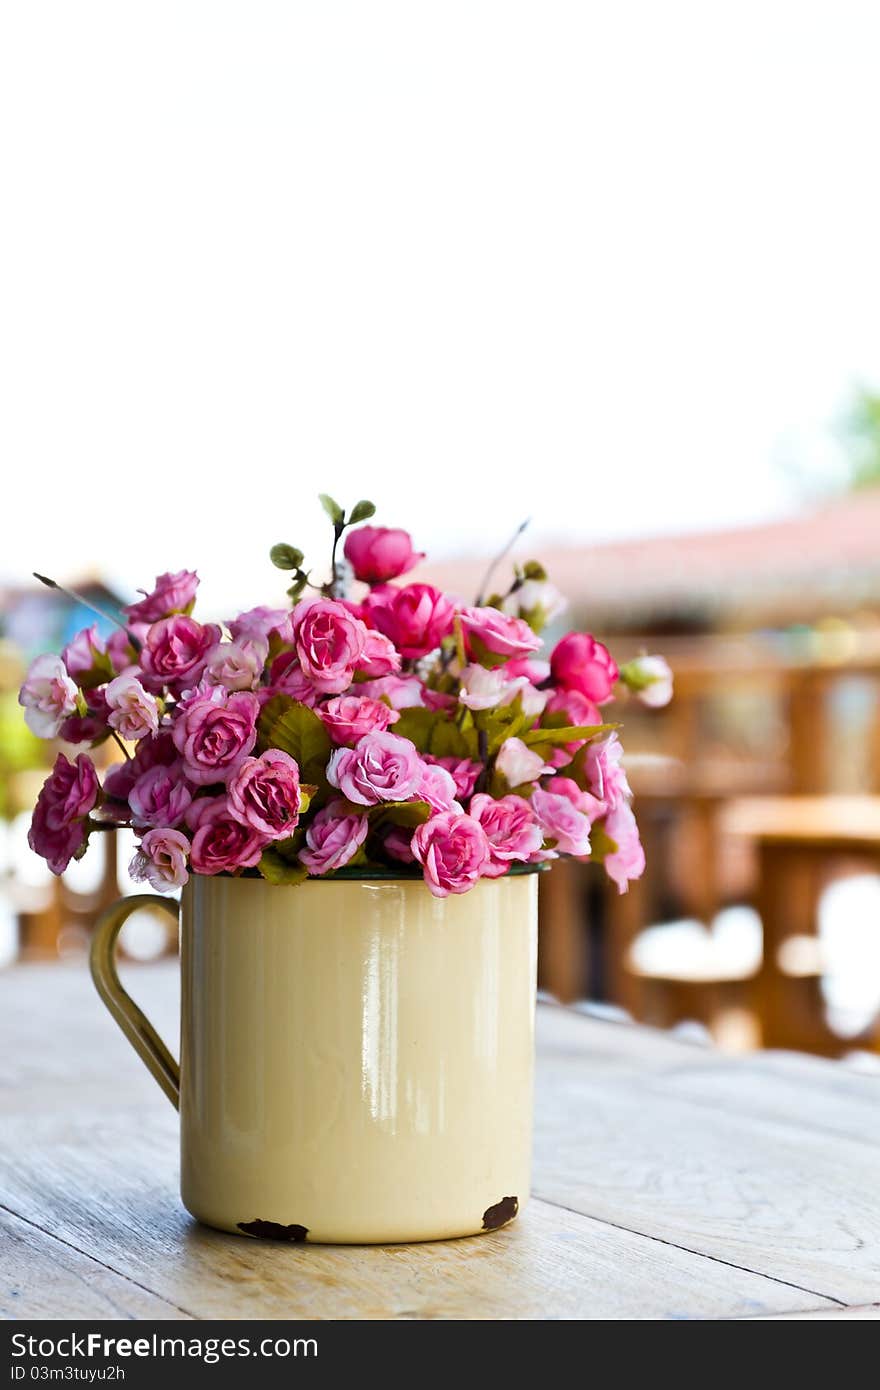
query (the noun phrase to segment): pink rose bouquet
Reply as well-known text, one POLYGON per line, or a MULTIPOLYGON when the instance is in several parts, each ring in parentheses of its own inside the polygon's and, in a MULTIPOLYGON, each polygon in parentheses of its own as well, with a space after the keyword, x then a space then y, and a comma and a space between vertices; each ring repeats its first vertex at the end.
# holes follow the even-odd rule
POLYGON ((600 861, 622 892, 645 866, 616 722, 603 711, 622 691, 655 708, 672 697, 672 674, 661 656, 640 656, 619 668, 605 646, 590 633, 572 631, 545 650, 542 629, 560 615, 565 603, 537 562, 516 568, 508 590, 468 604, 420 581, 398 582, 423 559, 404 530, 370 526, 373 504, 360 501, 348 517, 331 498, 321 498, 334 527, 329 578, 317 584, 297 548, 279 543, 270 552, 275 567, 291 572, 290 604, 253 608, 219 625, 192 617, 199 577, 189 569, 161 574, 150 592, 124 609, 118 630, 105 639, 95 625, 74 636, 60 656, 45 654, 33 661, 18 697, 33 733, 74 744, 75 760, 60 752, 34 810, 29 843, 57 875, 85 851, 91 834, 114 825, 131 826, 139 842, 131 873, 161 892, 179 889, 191 874, 260 876, 277 885, 338 874, 422 875, 429 891, 440 898, 563 855, 600 861), (86 747, 117 745, 122 758, 100 778, 86 747))

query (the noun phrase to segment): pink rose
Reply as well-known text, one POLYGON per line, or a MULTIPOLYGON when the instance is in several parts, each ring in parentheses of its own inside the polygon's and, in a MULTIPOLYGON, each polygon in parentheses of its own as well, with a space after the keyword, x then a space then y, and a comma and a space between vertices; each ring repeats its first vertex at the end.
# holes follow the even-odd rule
POLYGON ((357 685, 358 693, 376 700, 386 699, 394 710, 423 706, 426 690, 417 676, 405 676, 389 675, 357 685))
POLYGON ((427 584, 411 584, 400 588, 385 586, 372 590, 366 597, 362 606, 367 623, 385 634, 403 657, 410 659, 424 656, 438 647, 444 637, 452 631, 455 612, 453 602, 436 589, 427 584))
POLYGON ((269 684, 267 688, 267 697, 277 693, 287 694, 293 699, 310 707, 315 707, 319 697, 319 693, 312 681, 308 678, 300 666, 296 652, 288 651, 277 656, 269 667, 269 684))
POLYGON ((465 892, 474 886, 491 859, 491 847, 481 823, 469 815, 446 812, 434 817, 418 827, 413 834, 411 845, 413 856, 422 865, 425 881, 431 893, 440 898, 465 892))
POLYGON ((563 777, 557 774, 553 778, 550 786, 554 794, 566 797, 574 807, 588 816, 592 820, 596 818, 593 812, 595 804, 595 800, 590 793, 583 791, 573 779, 563 777))
POLYGON ((453 757, 435 757, 424 753, 423 761, 429 764, 434 764, 446 769, 452 777, 456 791, 456 798, 460 801, 467 801, 473 793, 477 780, 483 770, 483 765, 479 762, 464 758, 460 759, 453 757))
POLYGON ((503 774, 510 787, 517 787, 534 781, 548 770, 542 756, 531 749, 518 737, 510 737, 503 742, 496 758, 496 770, 503 774))
POLYGON ((156 892, 169 892, 183 886, 188 881, 187 860, 191 843, 181 831, 165 827, 152 829, 145 834, 129 866, 130 877, 139 882, 147 881, 156 892))
POLYGON ((502 669, 488 669, 482 665, 470 664, 462 670, 459 678, 461 687, 458 698, 461 704, 472 710, 483 710, 501 707, 512 703, 518 692, 530 684, 523 675, 509 679, 502 669))
POLYGON ((353 569, 357 579, 370 584, 382 583, 405 574, 424 558, 424 554, 414 552, 410 535, 405 530, 382 527, 364 526, 348 533, 344 547, 344 552, 353 569))
POLYGON ((113 765, 105 774, 104 789, 106 795, 120 801, 126 801, 134 785, 145 772, 156 766, 170 766, 176 763, 178 757, 170 732, 164 732, 158 735, 141 740, 137 747, 133 757, 124 762, 113 765))
POLYGON ((220 629, 215 624, 202 625, 187 616, 177 615, 157 621, 148 629, 139 659, 146 685, 159 691, 166 685, 177 693, 196 684, 204 669, 209 651, 220 640, 220 629))
POLYGON ((381 632, 373 628, 367 628, 367 633, 365 649, 358 668, 360 674, 372 679, 394 674, 400 670, 402 659, 391 640, 381 632))
POLYGON ((97 625, 92 626, 79 632, 62 650, 62 659, 70 676, 80 687, 85 689, 103 684, 111 673, 111 667, 105 644, 98 634, 97 625))
POLYGON ((219 685, 231 691, 249 690, 259 683, 268 653, 268 642, 261 637, 248 637, 229 642, 221 642, 209 652, 205 667, 204 676, 209 684, 219 685))
POLYGON ((612 697, 614 686, 618 678, 618 668, 606 647, 590 634, 570 633, 558 642, 551 656, 551 669, 554 680, 560 685, 578 690, 589 700, 601 705, 612 697))
POLYGON ((455 782, 450 772, 438 763, 423 763, 422 777, 416 799, 426 802, 435 812, 457 811, 461 813, 462 809, 457 800, 457 791, 455 782))
POLYGON ((605 856, 604 863, 606 873, 617 885, 620 893, 626 892, 630 881, 640 878, 645 868, 645 855, 640 841, 637 823, 629 803, 621 802, 606 818, 603 825, 606 835, 616 844, 616 849, 605 856))
POLYGON ((142 645, 150 625, 142 623, 129 623, 127 630, 115 629, 106 642, 106 652, 113 672, 120 674, 136 663, 139 649, 135 647, 132 638, 142 645))
MULTIPOLYGON (((547 712, 561 713, 565 716, 567 724, 574 726, 596 726, 602 723, 601 713, 596 703, 576 689, 559 688, 551 692, 545 708, 547 712)), ((580 742, 575 745, 569 745, 573 749, 580 746, 580 742)))
POLYGON ((230 632, 234 641, 261 640, 267 643, 273 633, 283 636, 285 640, 292 640, 292 630, 290 622, 291 612, 286 609, 273 609, 266 606, 259 606, 238 615, 236 619, 228 624, 230 632))
POLYGON ((523 657, 539 649, 542 644, 541 640, 523 619, 509 616, 491 607, 464 607, 459 614, 467 648, 483 663, 494 666, 509 658, 523 657))
POLYGON ((291 836, 298 822, 301 802, 299 768, 295 760, 282 750, 269 749, 259 757, 246 757, 229 781, 228 788, 229 809, 232 815, 261 835, 271 840, 285 839, 291 836))
POLYGON ((368 806, 391 801, 405 801, 417 795, 422 779, 424 766, 414 746, 410 740, 385 732, 365 735, 353 749, 341 748, 334 751, 328 763, 327 778, 331 785, 338 788, 349 801, 368 806))
POLYGON ((393 825, 386 830, 382 843, 385 853, 391 858, 399 862, 410 864, 414 862, 414 858, 411 845, 413 833, 413 829, 401 826, 393 825))
POLYGON ((335 744, 352 746, 368 733, 387 731, 389 725, 400 719, 399 713, 384 703, 366 696, 349 695, 334 697, 317 710, 335 744))
POLYGON ((256 696, 249 692, 239 692, 228 695, 218 686, 212 695, 197 697, 189 702, 175 722, 172 733, 175 746, 182 757, 186 776, 197 785, 206 785, 226 781, 234 774, 251 751, 256 740, 256 722, 260 706, 256 696))
POLYGON ((300 851, 299 858, 312 875, 322 875, 344 867, 354 856, 366 838, 369 829, 367 817, 347 810, 343 801, 335 800, 317 814, 309 827, 306 837, 306 847, 300 851))
POLYGON ((366 646, 366 628, 342 603, 327 599, 317 598, 299 603, 293 614, 293 630, 297 656, 303 672, 319 692, 330 694, 341 693, 351 684, 355 670, 364 654, 366 646))
POLYGON ((110 711, 106 701, 105 692, 106 687, 91 689, 84 693, 87 708, 85 715, 75 714, 64 720, 58 735, 70 744, 97 743, 108 737, 110 731, 108 721, 110 711))
POLYGON ((38 657, 31 663, 18 697, 18 703, 24 707, 26 723, 31 732, 41 738, 50 739, 56 737, 65 719, 77 710, 77 687, 60 657, 52 654, 45 654, 38 657))
POLYGON ((253 867, 259 862, 267 841, 250 826, 243 824, 233 813, 226 797, 218 796, 193 804, 199 806, 199 814, 190 852, 190 865, 195 874, 212 875, 253 867))
POLYGON ((152 827, 173 827, 181 822, 192 801, 192 793, 186 784, 180 765, 168 766, 158 764, 140 775, 127 795, 134 824, 152 827))
POLYGON ((473 796, 468 813, 480 823, 486 835, 490 849, 490 859, 481 872, 486 877, 499 877, 508 871, 512 862, 529 862, 541 857, 544 835, 542 828, 537 824, 528 801, 519 796, 511 795, 496 799, 482 793, 473 796))
POLYGON ((136 603, 127 606, 122 610, 131 621, 152 624, 173 614, 187 614, 191 611, 199 581, 196 573, 183 570, 176 573, 166 573, 157 577, 154 589, 151 593, 141 589, 144 598, 136 603))
POLYGON ((87 843, 86 819, 97 803, 99 792, 97 773, 90 759, 81 753, 72 764, 63 754, 59 754, 54 766, 39 795, 34 812, 27 841, 33 851, 47 860, 50 870, 57 875, 63 874, 73 856, 79 857, 87 843))
POLYGON ((146 691, 140 681, 132 674, 121 674, 108 684, 104 693, 109 711, 108 722, 125 740, 135 741, 157 732, 159 724, 159 709, 155 697, 146 691))
POLYGON ((588 812, 593 820, 607 812, 614 810, 632 794, 622 763, 624 750, 615 732, 606 737, 590 743, 584 756, 584 768, 592 801, 588 812))
POLYGON ((523 676, 533 685, 540 686, 549 680, 551 672, 549 661, 530 656, 510 660, 504 667, 504 674, 510 677, 517 676, 523 676))
POLYGON ((536 786, 530 801, 530 805, 544 833, 545 839, 555 841, 549 850, 542 851, 541 857, 557 857, 560 853, 581 857, 588 855, 590 851, 590 822, 587 816, 576 808, 568 798, 536 786))

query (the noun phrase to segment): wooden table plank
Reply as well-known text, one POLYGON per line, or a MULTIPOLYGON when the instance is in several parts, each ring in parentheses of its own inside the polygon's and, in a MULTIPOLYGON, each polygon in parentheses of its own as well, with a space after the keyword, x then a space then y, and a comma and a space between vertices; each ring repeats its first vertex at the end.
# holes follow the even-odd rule
MULTIPOLYGON (((295 1317, 757 1317, 880 1300, 880 1230, 871 1195, 878 1148, 877 1081, 810 1059, 763 1055, 737 1060, 640 1027, 602 1023, 557 1007, 540 1009, 535 1191, 541 1196, 514 1228, 474 1240, 386 1248, 276 1247, 207 1231, 189 1220, 177 1201, 176 1116, 97 1002, 82 968, 33 966, 0 973, 0 1106, 12 1119, 2 1161, 2 1186, 16 1215, 60 1239, 71 1260, 90 1259, 132 1289, 141 1285, 178 1311, 164 1316, 295 1317)), ((173 1044, 177 1009, 174 964, 130 970, 132 988, 173 1044)), ((36 1234, 34 1267, 55 1248, 36 1234)), ((80 1316, 63 1310, 67 1292, 59 1289, 57 1316, 80 1316)), ((123 1299, 115 1284, 106 1297, 123 1299)))

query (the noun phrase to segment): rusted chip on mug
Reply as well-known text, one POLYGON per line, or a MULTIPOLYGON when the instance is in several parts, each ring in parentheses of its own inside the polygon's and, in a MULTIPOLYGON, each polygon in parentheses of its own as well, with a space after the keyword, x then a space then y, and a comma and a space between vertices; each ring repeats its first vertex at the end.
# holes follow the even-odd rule
POLYGON ((270 1221, 258 1219, 245 1223, 241 1222, 237 1223, 238 1229, 251 1236, 279 1241, 296 1242, 305 1242, 309 1228, 296 1224, 285 1225, 270 1221))
POLYGON ((518 1212, 518 1196, 505 1196, 496 1204, 488 1208, 483 1215, 483 1229, 488 1231, 497 1229, 515 1218, 518 1212))

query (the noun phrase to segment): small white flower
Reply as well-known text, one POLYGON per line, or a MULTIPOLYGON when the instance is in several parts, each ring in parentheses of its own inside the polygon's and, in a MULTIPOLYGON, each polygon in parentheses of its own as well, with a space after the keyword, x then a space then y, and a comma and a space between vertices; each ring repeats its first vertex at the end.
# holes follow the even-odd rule
POLYGON ((63 722, 76 711, 78 690, 60 657, 53 654, 42 654, 32 662, 19 694, 19 703, 24 707, 27 726, 38 737, 49 739, 56 737, 63 722))

